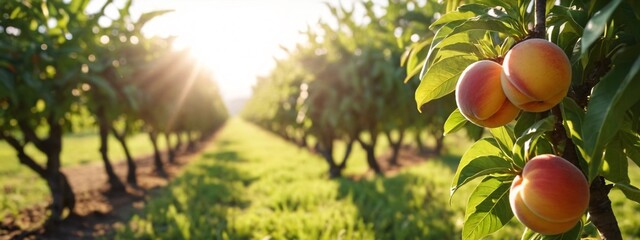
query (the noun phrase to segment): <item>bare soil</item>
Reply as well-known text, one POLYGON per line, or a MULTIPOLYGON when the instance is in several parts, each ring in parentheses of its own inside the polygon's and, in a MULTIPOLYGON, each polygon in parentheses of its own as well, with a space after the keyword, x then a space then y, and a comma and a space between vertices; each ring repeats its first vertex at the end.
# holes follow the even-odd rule
MULTIPOLYGON (((160 176, 154 172, 153 154, 136 158, 138 187, 127 186, 126 192, 115 193, 109 191, 106 174, 102 163, 66 167, 62 170, 66 175, 76 195, 76 205, 74 211, 53 230, 45 231, 41 226, 47 216, 46 203, 34 206, 23 210, 16 216, 6 216, 0 223, 0 240, 9 239, 94 239, 112 232, 114 228, 127 222, 128 218, 145 206, 146 201, 152 197, 155 192, 164 187, 192 160, 202 152, 204 148, 210 144, 212 138, 207 141, 200 143, 191 151, 184 149, 177 153, 175 163, 167 163, 167 152, 162 153, 165 170, 168 176, 160 176)), ((113 166, 117 174, 123 182, 126 178, 127 166, 126 161, 120 161, 113 166)))

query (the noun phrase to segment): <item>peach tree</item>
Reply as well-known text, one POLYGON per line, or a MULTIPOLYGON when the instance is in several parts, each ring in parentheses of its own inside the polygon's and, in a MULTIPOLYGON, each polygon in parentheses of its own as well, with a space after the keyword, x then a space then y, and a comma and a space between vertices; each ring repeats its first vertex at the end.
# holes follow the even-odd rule
POLYGON ((514 1, 482 0, 460 5, 460 1, 446 1, 447 12, 429 26, 435 35, 409 49, 407 73, 416 75, 420 72, 421 81, 415 95, 418 108, 433 100, 455 93, 458 107, 444 123, 445 135, 473 125, 485 128, 490 134, 474 143, 461 158, 451 186, 451 197, 462 185, 480 181, 469 197, 462 232, 463 239, 479 239, 500 229, 515 216, 526 228, 522 239, 576 239, 589 234, 584 227, 594 226, 603 239, 622 239, 621 233, 608 196, 612 189, 620 190, 630 201, 640 202, 640 190, 631 184, 628 172, 629 162, 640 166, 640 94, 640 27, 640 3, 629 0, 604 0, 514 1))

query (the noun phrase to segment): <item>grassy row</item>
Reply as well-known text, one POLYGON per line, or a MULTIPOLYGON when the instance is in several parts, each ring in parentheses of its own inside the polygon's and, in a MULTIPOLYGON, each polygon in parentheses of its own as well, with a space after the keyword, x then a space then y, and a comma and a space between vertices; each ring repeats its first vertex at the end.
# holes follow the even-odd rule
MULTIPOLYGON (((148 203, 142 213, 134 216, 117 234, 117 238, 212 239, 262 239, 267 236, 277 239, 363 239, 383 238, 388 239, 429 238, 448 239, 459 238, 463 215, 463 202, 466 197, 456 197, 450 206, 448 196, 452 172, 449 166, 439 161, 431 161, 403 172, 395 176, 385 178, 377 177, 356 181, 345 178, 334 180, 327 180, 325 163, 319 157, 239 120, 232 120, 219 135, 215 146, 211 148, 166 189, 148 203)), ((365 171, 364 152, 356 147, 346 174, 361 173, 365 171)), ((470 194, 463 191, 460 196, 470 194)))
MULTIPOLYGON (((115 237, 125 239, 265 239, 269 237, 275 239, 460 239, 466 200, 472 189, 468 187, 461 189, 453 199, 449 200, 449 188, 455 166, 459 157, 452 156, 427 162, 404 170, 392 177, 375 177, 356 181, 346 178, 327 180, 325 163, 318 157, 240 120, 235 119, 228 124, 218 137, 216 144, 191 165, 173 182, 148 202, 143 211, 133 217, 118 230, 115 237)), ((637 204, 624 200, 619 193, 612 193, 613 201, 625 236, 631 238, 640 236, 637 228, 640 220, 634 213, 640 209, 637 204)), ((490 238, 497 239, 518 239, 524 229, 517 221, 513 220, 505 228, 490 238)), ((363 151, 356 147, 346 174, 362 173, 366 168, 363 151)), ((633 168, 637 174, 640 170, 633 168)))
MULTIPOLYGON (((27 167, 20 164, 17 158, 15 151, 5 141, 0 141, 0 158, 2 162, 0 165, 0 218, 8 213, 15 214, 21 209, 36 204, 45 202, 48 197, 49 192, 45 181, 41 179, 27 167)), ((99 138, 97 133, 91 132, 86 133, 76 133, 65 135, 63 139, 63 147, 61 155, 63 167, 86 164, 102 164, 99 150, 99 138)), ((152 146, 148 138, 147 134, 137 134, 128 138, 128 143, 132 156, 137 157, 147 155, 153 152, 152 146)), ((119 143, 115 138, 109 137, 109 155, 113 163, 125 160, 125 155, 119 143)), ((32 145, 28 145, 26 151, 29 155, 34 157, 39 163, 44 164, 46 157, 32 145)), ((166 145, 163 138, 159 138, 159 146, 164 149, 166 145)))

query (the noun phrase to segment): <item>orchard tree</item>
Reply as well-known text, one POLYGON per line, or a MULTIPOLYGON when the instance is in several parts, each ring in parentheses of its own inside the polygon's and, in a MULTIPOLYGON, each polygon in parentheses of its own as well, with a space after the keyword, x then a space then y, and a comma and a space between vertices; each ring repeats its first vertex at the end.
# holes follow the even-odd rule
MULTIPOLYGON (((541 1, 506 1, 482 0, 458 6, 459 1, 447 1, 447 13, 430 25, 436 35, 411 50, 424 54, 424 58, 415 56, 413 61, 423 62, 421 82, 416 92, 417 107, 455 92, 458 109, 452 112, 444 125, 444 133, 450 133, 472 124, 487 128, 492 136, 478 140, 463 156, 453 179, 451 196, 462 186, 477 178, 482 179, 469 198, 462 235, 464 239, 479 239, 498 230, 515 216, 526 228, 523 239, 577 239, 584 235, 584 226, 593 224, 603 239, 618 239, 622 238, 608 195, 611 189, 620 190, 629 200, 640 202, 640 190, 631 184, 628 174, 628 159, 640 166, 640 106, 637 91, 640 87, 640 32, 637 27, 640 23, 640 5, 635 1, 541 1)), ((419 63, 408 67, 407 72, 418 73, 419 63)))
POLYGON ((8 1, 0 7, 4 13, 0 18, 0 24, 3 30, 0 39, 2 51, 0 67, 1 80, 0 93, 1 104, 0 137, 15 149, 20 162, 28 167, 46 181, 51 193, 50 217, 45 225, 49 227, 63 218, 64 209, 72 211, 75 204, 74 193, 65 176, 60 170, 61 164, 62 136, 65 130, 71 129, 71 116, 79 109, 78 98, 83 90, 82 63, 87 57, 79 46, 86 45, 86 35, 91 34, 91 25, 88 17, 84 12, 85 2, 76 1, 71 4, 39 1, 25 2, 8 1), (46 165, 42 166, 24 151, 27 144, 32 144, 46 156, 46 165))

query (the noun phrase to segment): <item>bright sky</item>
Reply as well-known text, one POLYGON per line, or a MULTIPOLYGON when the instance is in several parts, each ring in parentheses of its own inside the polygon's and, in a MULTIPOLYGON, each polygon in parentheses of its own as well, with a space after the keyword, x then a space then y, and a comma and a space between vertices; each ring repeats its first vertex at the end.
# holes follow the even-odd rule
POLYGON ((248 97, 251 93, 251 86, 255 83, 257 75, 266 75, 274 65, 273 56, 282 55, 282 51, 279 46, 294 47, 295 43, 303 39, 299 32, 306 29, 307 24, 315 24, 319 18, 330 14, 322 0, 140 0, 135 0, 132 11, 141 12, 164 9, 174 9, 175 12, 156 18, 147 24, 143 30, 145 34, 165 36, 170 35, 178 36, 178 44, 184 46, 190 45, 197 57, 213 70, 216 79, 225 99, 229 100, 242 97, 248 97))

